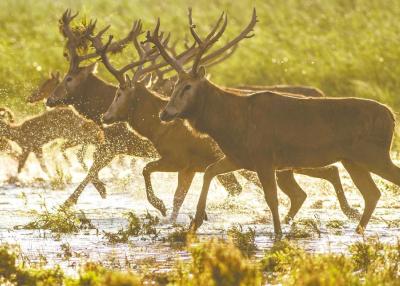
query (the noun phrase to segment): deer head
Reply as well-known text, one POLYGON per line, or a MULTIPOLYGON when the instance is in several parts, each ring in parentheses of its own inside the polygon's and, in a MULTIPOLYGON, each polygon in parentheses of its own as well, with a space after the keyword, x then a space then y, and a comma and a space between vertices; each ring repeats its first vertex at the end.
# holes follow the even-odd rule
MULTIPOLYGON (((109 48, 112 44, 113 36, 109 36, 108 42, 104 45, 101 40, 102 32, 99 32, 96 36, 86 35, 92 44, 107 70, 112 74, 119 83, 119 85, 113 102, 103 117, 103 122, 109 124, 125 120, 128 115, 129 103, 130 99, 134 96, 136 87, 139 85, 143 85, 148 80, 143 76, 166 64, 161 65, 156 63, 156 60, 159 54, 156 49, 151 49, 145 50, 137 38, 142 34, 142 22, 139 20, 134 22, 131 39, 135 48, 138 53, 139 59, 130 63, 119 69, 115 68, 111 63, 107 55, 109 48), (131 79, 126 73, 131 70, 133 72, 133 76, 131 79), (150 63, 151 64, 145 68, 146 63, 150 63)), ((163 41, 164 45, 168 43, 169 37, 168 35, 163 41)))
POLYGON ((44 99, 48 98, 52 92, 53 92, 60 82, 61 80, 61 76, 59 71, 55 72, 51 72, 48 79, 45 80, 39 87, 40 88, 35 89, 27 99, 28 104, 29 103, 34 103, 44 99))
POLYGON ((205 78, 206 72, 205 68, 202 64, 206 63, 217 56, 222 54, 236 46, 240 41, 246 38, 251 38, 255 34, 251 34, 257 21, 256 11, 254 8, 251 20, 247 27, 235 38, 217 50, 207 55, 207 51, 216 43, 223 34, 227 25, 227 16, 223 12, 209 34, 202 40, 195 30, 196 26, 193 24, 192 15, 192 11, 189 7, 188 15, 190 32, 198 46, 195 52, 193 63, 190 71, 185 71, 182 64, 168 52, 159 40, 159 29, 160 23, 159 19, 156 27, 153 33, 147 32, 147 41, 152 42, 159 50, 162 56, 178 74, 178 79, 176 83, 169 102, 160 115, 161 120, 166 121, 170 121, 176 118, 187 118, 190 114, 196 104, 198 104, 202 96, 201 87, 203 82, 208 80, 205 78))
MULTIPOLYGON (((85 66, 80 66, 81 63, 88 60, 93 59, 98 57, 97 53, 88 53, 84 55, 79 55, 78 51, 79 49, 79 44, 85 41, 88 35, 92 34, 96 23, 92 21, 85 27, 83 31, 75 32, 70 25, 73 19, 77 17, 78 13, 72 15, 71 10, 67 9, 64 13, 59 21, 60 23, 60 29, 63 35, 66 39, 66 50, 67 48, 66 56, 69 62, 69 67, 68 71, 62 80, 55 89, 51 96, 48 99, 46 104, 51 107, 62 104, 70 104, 75 95, 86 81, 90 75, 96 71, 97 63, 92 63, 85 66)), ((110 52, 118 52, 122 50, 130 40, 132 36, 132 31, 130 31, 126 37, 119 41, 114 43, 108 50, 110 52)), ((100 36, 108 30, 109 26, 100 32, 100 36)))

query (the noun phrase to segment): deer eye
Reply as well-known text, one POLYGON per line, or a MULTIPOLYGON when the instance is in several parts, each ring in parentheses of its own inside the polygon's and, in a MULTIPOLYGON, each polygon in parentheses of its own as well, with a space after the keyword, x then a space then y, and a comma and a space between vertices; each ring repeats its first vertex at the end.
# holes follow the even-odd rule
POLYGON ((191 85, 187 85, 185 86, 183 91, 185 92, 191 89, 191 85))
POLYGON ((72 81, 72 77, 67 77, 66 80, 68 82, 72 81))

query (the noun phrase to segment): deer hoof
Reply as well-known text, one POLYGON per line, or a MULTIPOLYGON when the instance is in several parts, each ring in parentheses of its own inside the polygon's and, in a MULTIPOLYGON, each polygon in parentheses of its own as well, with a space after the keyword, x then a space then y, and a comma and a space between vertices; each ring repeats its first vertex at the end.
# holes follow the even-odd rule
POLYGON ((290 224, 293 220, 292 216, 287 215, 284 219, 284 223, 286 224, 290 224))
POLYGON ((346 216, 350 219, 358 220, 361 219, 361 215, 358 210, 354 209, 349 207, 349 208, 344 209, 343 212, 346 216))
POLYGON ((360 225, 358 225, 356 229, 356 233, 361 235, 364 234, 365 228, 360 225))

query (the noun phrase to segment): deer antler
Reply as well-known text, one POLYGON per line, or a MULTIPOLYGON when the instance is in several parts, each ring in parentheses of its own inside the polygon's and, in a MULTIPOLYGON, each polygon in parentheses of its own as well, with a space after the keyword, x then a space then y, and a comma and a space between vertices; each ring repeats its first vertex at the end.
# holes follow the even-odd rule
MULTIPOLYGON (((67 9, 64 13, 59 21, 62 33, 67 40, 66 46, 68 50, 70 65, 70 71, 77 69, 80 63, 86 60, 98 57, 98 54, 95 52, 80 56, 78 54, 78 43, 83 39, 93 34, 94 29, 96 25, 97 21, 90 21, 83 32, 79 36, 75 35, 70 26, 71 21, 78 16, 78 12, 72 16, 70 9, 67 9)), ((132 28, 126 37, 118 41, 111 44, 108 48, 108 52, 114 53, 119 52, 136 36, 137 28, 134 23, 132 28)), ((108 30, 110 26, 106 26, 103 30, 99 32, 97 36, 99 38, 108 30)))
MULTIPOLYGON (((142 24, 140 20, 135 21, 131 32, 132 41, 139 54, 139 60, 130 63, 119 69, 116 68, 111 64, 107 55, 112 43, 113 37, 111 34, 107 42, 104 46, 101 40, 101 38, 105 31, 108 27, 100 31, 96 36, 92 36, 88 33, 87 37, 91 42, 97 53, 101 58, 103 63, 109 72, 119 81, 120 85, 124 85, 126 82, 124 75, 126 72, 136 67, 138 67, 134 74, 133 80, 138 80, 142 73, 142 66, 146 63, 155 59, 159 55, 156 49, 152 49, 148 51, 144 51, 139 42, 137 38, 142 32, 142 24)), ((163 41, 168 41, 169 37, 168 38, 163 41)), ((91 29, 94 30, 94 25, 91 29)))
MULTIPOLYGON (((155 32, 154 31, 152 36, 149 31, 147 34, 147 41, 154 43, 159 50, 165 61, 169 63, 171 67, 177 71, 178 73, 184 71, 183 64, 187 62, 195 56, 194 62, 192 68, 192 72, 196 74, 199 64, 212 65, 216 64, 224 60, 232 54, 236 50, 236 46, 242 39, 254 37, 254 34, 248 34, 252 32, 257 21, 256 12, 254 8, 251 21, 248 25, 239 35, 219 49, 203 57, 206 51, 221 37, 227 26, 227 17, 223 12, 217 22, 205 39, 203 40, 198 36, 195 30, 196 26, 193 24, 192 15, 192 10, 190 7, 188 13, 189 25, 191 34, 195 40, 195 44, 199 46, 194 46, 183 53, 176 57, 170 55, 163 46, 158 43, 156 37, 159 27, 159 18, 155 32)), ((170 67, 161 72, 165 73, 171 71, 170 67)))
POLYGON ((227 25, 227 15, 223 12, 214 27, 207 36, 204 41, 200 39, 195 30, 196 26, 193 24, 192 15, 192 9, 189 7, 188 14, 190 31, 195 40, 199 46, 199 50, 197 53, 193 63, 192 72, 196 73, 202 57, 205 52, 221 37, 225 30, 227 25), (222 27, 221 25, 222 22, 222 27))
POLYGON ((183 72, 184 71, 181 65, 174 57, 170 55, 163 45, 160 40, 161 35, 163 34, 159 34, 160 22, 160 18, 158 18, 156 26, 152 34, 148 30, 146 37, 147 38, 146 42, 150 42, 154 44, 157 48, 164 59, 167 62, 176 70, 179 72, 183 72))
POLYGON ((211 59, 223 54, 226 51, 232 49, 236 49, 236 46, 241 40, 250 38, 254 37, 255 34, 249 34, 254 31, 255 26, 258 21, 255 8, 253 8, 252 18, 251 18, 250 22, 246 28, 236 37, 219 49, 207 55, 202 59, 201 60, 202 62, 206 62, 211 59))

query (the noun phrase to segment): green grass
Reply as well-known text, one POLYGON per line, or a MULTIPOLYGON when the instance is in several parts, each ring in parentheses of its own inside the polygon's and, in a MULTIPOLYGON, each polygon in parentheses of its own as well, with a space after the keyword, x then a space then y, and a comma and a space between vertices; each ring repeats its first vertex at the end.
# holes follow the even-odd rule
POLYGON ((54 269, 43 266, 32 266, 25 260, 18 247, 7 245, 0 245, 0 283, 12 282, 5 285, 59 285, 76 286, 80 285, 107 286, 165 285, 174 286, 198 286, 202 285, 213 286, 285 285, 308 286, 316 285, 320 286, 399 285, 400 273, 400 244, 384 244, 375 238, 355 243, 350 246, 348 255, 337 253, 316 254, 308 253, 300 247, 286 240, 278 241, 266 252, 261 260, 252 260, 243 256, 241 252, 233 243, 215 239, 200 242, 193 236, 189 241, 187 249, 191 259, 184 261, 177 261, 169 271, 139 271, 135 268, 122 271, 109 269, 98 263, 88 262, 82 266, 77 277, 71 277, 64 274, 57 265, 54 269))
MULTIPOLYGON (((307 1, 299 0, 275 1, 271 0, 255 1, 239 1, 220 0, 211 2, 206 0, 190 1, 177 0, 173 1, 113 1, 101 0, 93 1, 71 0, 54 1, 50 0, 35 1, 31 0, 2 0, 0 4, 0 25, 1 29, 0 50, 0 89, 2 104, 9 106, 21 114, 31 114, 39 111, 41 107, 27 106, 24 101, 29 92, 49 71, 57 69, 66 72, 66 64, 62 56, 63 48, 63 40, 58 31, 57 20, 67 7, 80 12, 80 18, 99 18, 99 25, 112 24, 110 33, 120 36, 127 32, 134 19, 142 18, 146 29, 151 28, 157 16, 161 17, 163 29, 173 32, 172 39, 182 39, 187 32, 186 8, 191 5, 194 10, 194 17, 200 32, 206 32, 222 10, 227 11, 229 18, 228 28, 221 42, 229 39, 249 22, 252 6, 257 8, 259 19, 255 37, 242 42, 241 46, 233 57, 211 70, 212 79, 218 83, 231 86, 242 84, 300 84, 311 85, 321 88, 328 96, 358 96, 377 99, 390 105, 397 111, 400 107, 400 98, 398 94, 400 82, 397 78, 400 73, 399 58, 400 2, 395 0, 334 0, 330 1, 320 0, 307 1)), ((100 67, 100 75, 111 80, 111 77, 100 67)), ((128 52, 119 62, 123 62, 132 56, 128 52)))

